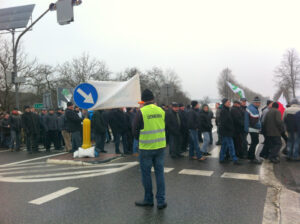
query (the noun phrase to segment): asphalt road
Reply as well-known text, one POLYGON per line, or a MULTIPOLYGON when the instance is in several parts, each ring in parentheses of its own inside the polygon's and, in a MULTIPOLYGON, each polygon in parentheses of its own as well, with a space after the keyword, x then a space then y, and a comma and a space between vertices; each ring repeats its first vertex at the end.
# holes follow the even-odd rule
MULTIPOLYGON (((46 158, 36 159, 37 157, 52 156, 45 153, 34 155, 28 155, 24 152, 19 153, 0 152, 0 224, 21 224, 68 223, 72 224, 115 223, 201 223, 250 224, 262 223, 267 187, 258 182, 259 166, 243 161, 243 166, 235 166, 231 164, 220 165, 217 158, 208 158, 206 162, 191 161, 186 158, 173 160, 166 152, 165 172, 166 186, 166 195, 168 206, 165 210, 159 210, 155 207, 151 208, 142 208, 134 206, 134 201, 143 198, 143 190, 140 178, 140 172, 137 159, 131 156, 116 160, 111 163, 86 167, 46 164, 46 158)), ((218 147, 213 146, 211 150, 217 155, 218 147)), ((111 143, 108 147, 111 151, 113 147, 111 143)))

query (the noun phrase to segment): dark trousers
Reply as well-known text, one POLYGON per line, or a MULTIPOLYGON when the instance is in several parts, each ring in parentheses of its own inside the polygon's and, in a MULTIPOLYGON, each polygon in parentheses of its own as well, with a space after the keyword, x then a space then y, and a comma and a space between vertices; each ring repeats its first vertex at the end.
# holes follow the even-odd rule
POLYGON ((116 154, 120 154, 120 149, 119 149, 121 137, 122 137, 123 151, 124 154, 127 154, 128 152, 128 145, 127 136, 125 132, 124 133, 120 133, 116 132, 114 133, 115 141, 115 152, 116 154))
POLYGON ((133 135, 131 131, 129 131, 126 133, 128 145, 127 148, 128 153, 132 153, 133 149, 133 138, 134 140, 133 135))
POLYGON ((176 157, 180 155, 181 151, 181 136, 179 135, 175 135, 169 134, 169 149, 171 157, 176 157))
POLYGON ((239 158, 243 158, 244 154, 243 145, 243 138, 242 134, 235 134, 235 136, 233 138, 235 148, 236 156, 239 158))
POLYGON ((53 130, 49 130, 47 133, 47 137, 46 141, 47 139, 46 149, 47 151, 50 150, 52 142, 54 144, 55 150, 56 150, 60 149, 58 147, 58 131, 53 130))
POLYGON ((11 138, 10 149, 20 150, 21 137, 21 133, 17 131, 13 130, 11 130, 11 138))
POLYGON ((212 129, 209 133, 210 139, 209 145, 210 143, 210 145, 213 144, 213 138, 212 129))
POLYGON ((280 150, 282 146, 281 136, 270 136, 268 137, 269 141, 270 151, 269 158, 270 160, 275 159, 277 158, 280 150))
POLYGON ((40 134, 40 140, 45 149, 47 148, 47 134, 45 130, 43 129, 41 129, 40 134))
POLYGON ((248 158, 249 160, 253 160, 257 157, 255 157, 256 148, 259 142, 259 133, 250 133, 251 140, 251 144, 249 148, 248 154, 248 158))
POLYGON ((221 143, 222 141, 222 136, 220 134, 219 126, 217 126, 217 127, 218 141, 216 142, 221 143))
POLYGON ((34 152, 38 151, 38 135, 34 133, 26 133, 26 143, 27 151, 30 152, 34 152))
POLYGON ((105 143, 106 137, 106 133, 95 133, 94 136, 95 137, 96 145, 95 150, 98 152, 103 152, 104 150, 105 143))
POLYGON ((270 146, 270 142, 269 137, 264 135, 265 140, 264 141, 264 145, 261 152, 260 153, 260 157, 262 157, 266 159, 269 158, 270 146))
POLYGON ((165 202, 165 191, 164 168, 164 149, 160 149, 156 150, 140 150, 140 156, 139 154, 141 173, 142 177, 142 181, 145 192, 144 197, 144 201, 149 203, 153 203, 153 196, 152 185, 151 170, 152 166, 154 167, 156 182, 156 186, 157 192, 156 197, 158 206, 159 205, 163 205, 165 202))
POLYGON ((199 142, 203 143, 201 142, 203 142, 202 133, 199 129, 198 131, 198 136, 199 142))
POLYGON ((58 131, 57 136, 57 145, 59 150, 61 150, 61 149, 64 144, 63 137, 61 131, 58 131))
POLYGON ((186 152, 187 150, 187 149, 189 142, 189 130, 185 130, 183 131, 182 131, 181 135, 182 139, 181 150, 181 152, 186 152))
POLYGON ((72 150, 71 152, 73 152, 77 151, 79 147, 81 147, 82 142, 81 138, 82 140, 81 136, 82 136, 80 131, 75 131, 77 132, 72 132, 71 134, 72 150))
POLYGON ((242 133, 242 140, 243 144, 242 142, 243 150, 243 155, 246 156, 247 156, 248 150, 248 140, 247 139, 248 133, 242 133))

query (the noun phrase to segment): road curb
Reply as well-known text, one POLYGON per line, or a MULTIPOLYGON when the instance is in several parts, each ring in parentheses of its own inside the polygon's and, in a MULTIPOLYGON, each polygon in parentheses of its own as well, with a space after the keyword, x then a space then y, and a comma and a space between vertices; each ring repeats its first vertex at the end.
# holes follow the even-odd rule
POLYGON ((47 163, 50 164, 58 164, 62 165, 62 164, 66 165, 70 165, 85 166, 89 166, 97 164, 107 163, 118 159, 123 157, 117 156, 115 157, 109 158, 104 160, 88 162, 84 162, 79 160, 69 160, 51 159, 47 159, 47 163))
POLYGON ((281 183, 276 177, 274 172, 274 168, 273 164, 267 161, 264 161, 261 167, 260 172, 260 179, 261 183, 262 183, 268 187, 266 199, 263 216, 263 224, 297 223, 300 219, 300 194, 296 192, 289 190, 284 186, 281 183))

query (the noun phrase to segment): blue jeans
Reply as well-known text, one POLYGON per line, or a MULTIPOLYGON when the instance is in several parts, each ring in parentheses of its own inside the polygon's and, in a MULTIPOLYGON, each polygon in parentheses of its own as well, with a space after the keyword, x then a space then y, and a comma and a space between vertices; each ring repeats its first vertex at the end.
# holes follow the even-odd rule
POLYGON ((153 203, 152 181, 151 175, 151 171, 152 165, 153 165, 155 172, 156 182, 157 192, 156 197, 158 206, 159 205, 161 205, 165 203, 165 190, 164 169, 164 159, 165 149, 160 149, 156 150, 140 150, 140 156, 139 154, 141 172, 142 176, 142 182, 145 190, 144 201, 149 203, 153 203))
POLYGON ((202 156, 202 153, 201 153, 199 145, 199 141, 198 130, 189 130, 190 132, 190 137, 189 152, 189 156, 191 159, 194 155, 194 151, 196 151, 196 155, 199 160, 202 156))
POLYGON ((133 145, 133 153, 138 153, 139 143, 139 141, 138 140, 134 138, 133 145))
POLYGON ((288 133, 288 140, 287 144, 288 152, 288 157, 290 158, 297 159, 299 156, 299 147, 300 139, 297 133, 288 133))
POLYGON ((72 152, 73 152, 77 151, 79 147, 81 147, 82 142, 81 141, 81 135, 80 131, 75 131, 77 132, 72 132, 71 135, 72 148, 72 152))
POLYGON ((207 153, 208 148, 210 141, 210 132, 204 132, 202 133, 204 137, 203 144, 201 150, 202 153, 207 153))
POLYGON ((94 132, 95 142, 96 140, 96 145, 95 149, 98 153, 102 151, 104 151, 105 142, 106 138, 106 133, 101 134, 95 133, 94 132))
POLYGON ((224 161, 225 157, 226 154, 229 149, 229 153, 233 160, 233 161, 237 161, 238 160, 235 153, 235 149, 233 141, 233 138, 231 137, 227 137, 223 136, 222 139, 222 144, 220 154, 220 161, 224 161))
POLYGON ((20 150, 20 132, 17 132, 13 130, 11 130, 11 138, 10 149, 20 150))
POLYGON ((124 154, 128 153, 128 144, 127 137, 126 133, 115 133, 115 152, 116 154, 120 153, 119 147, 120 143, 120 139, 122 136, 123 152, 124 154))

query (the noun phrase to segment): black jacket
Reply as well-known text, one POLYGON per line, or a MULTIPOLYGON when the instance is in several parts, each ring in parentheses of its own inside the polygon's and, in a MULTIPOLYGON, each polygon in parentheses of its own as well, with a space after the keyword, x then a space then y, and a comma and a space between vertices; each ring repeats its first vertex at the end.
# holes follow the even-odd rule
POLYGON ((30 112, 26 112, 22 115, 21 119, 22 121, 22 126, 27 135, 30 134, 39 134, 40 132, 40 120, 38 115, 34 113, 30 112))
POLYGON ((200 125, 199 111, 195 110, 196 109, 191 109, 188 113, 188 128, 192 130, 196 130, 199 129, 200 125))
POLYGON ((66 127, 68 131, 73 132, 81 131, 82 129, 82 128, 81 124, 82 120, 79 116, 77 112, 73 110, 67 109, 65 113, 66 123, 66 127))
POLYGON ((107 124, 108 122, 105 116, 104 117, 104 112, 100 110, 96 111, 95 111, 93 115, 91 125, 92 123, 92 129, 95 134, 105 134, 107 129, 107 124))
POLYGON ((46 131, 57 131, 58 129, 58 119, 56 114, 48 114, 45 119, 45 123, 46 131))
POLYGON ((188 131, 189 127, 188 129, 188 113, 189 112, 185 111, 180 110, 179 112, 180 118, 182 122, 181 123, 181 131, 184 132, 188 131))
POLYGON ((1 127, 2 131, 5 136, 10 135, 9 119, 5 119, 5 117, 1 122, 1 127))
POLYGON ((223 106, 221 111, 220 114, 220 120, 219 127, 220 135, 226 137, 233 137, 234 133, 234 125, 232 117, 230 112, 230 108, 223 106))
POLYGON ((11 130, 18 132, 18 133, 21 132, 22 125, 21 121, 21 117, 18 115, 11 115, 9 118, 9 123, 11 130))
POLYGON ((199 130, 202 132, 211 132, 213 126, 212 125, 211 121, 211 117, 209 113, 210 112, 206 112, 202 110, 200 113, 200 125, 199 130))
POLYGON ((179 113, 174 112, 176 111, 171 110, 166 113, 165 123, 166 121, 166 129, 167 129, 169 134, 173 135, 178 136, 182 133, 180 132, 181 128, 181 125, 182 121, 181 121, 179 113), (180 122, 179 124, 178 120, 177 115, 178 114, 180 122))
POLYGON ((109 115, 109 124, 113 132, 120 133, 125 133, 128 129, 127 119, 125 113, 119 109, 114 109, 116 110, 112 110, 109 115))
POLYGON ((231 109, 231 116, 233 120, 234 130, 234 134, 237 135, 238 135, 244 132, 244 112, 239 107, 233 106, 231 109))

